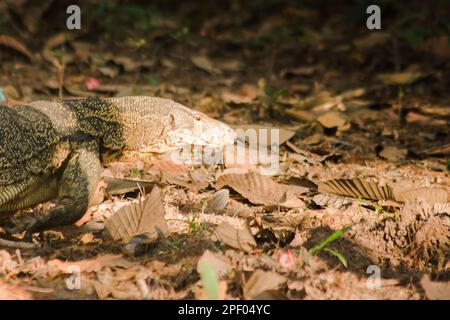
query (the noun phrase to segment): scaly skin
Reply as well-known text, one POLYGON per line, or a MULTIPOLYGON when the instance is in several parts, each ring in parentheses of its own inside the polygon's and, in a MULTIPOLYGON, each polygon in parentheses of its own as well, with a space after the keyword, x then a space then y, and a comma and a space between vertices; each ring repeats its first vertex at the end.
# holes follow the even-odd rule
POLYGON ((233 143, 235 136, 233 130, 223 123, 208 117, 171 100, 151 97, 124 97, 124 98, 63 100, 57 101, 39 101, 19 106, 0 106, 0 217, 9 215, 20 209, 28 208, 53 199, 56 206, 50 209, 42 218, 30 220, 12 229, 13 232, 26 230, 30 233, 76 222, 85 212, 91 203, 102 173, 102 165, 113 160, 144 158, 155 153, 162 153, 190 144, 218 147, 233 143))

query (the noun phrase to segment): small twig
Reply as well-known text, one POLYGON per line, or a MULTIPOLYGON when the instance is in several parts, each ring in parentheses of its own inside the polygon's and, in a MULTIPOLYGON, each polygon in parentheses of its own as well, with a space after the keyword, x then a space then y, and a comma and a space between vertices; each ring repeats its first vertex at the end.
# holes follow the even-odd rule
POLYGON ((42 246, 40 244, 25 242, 21 242, 11 241, 3 239, 0 239, 0 247, 4 247, 20 249, 36 249, 40 247, 42 246))

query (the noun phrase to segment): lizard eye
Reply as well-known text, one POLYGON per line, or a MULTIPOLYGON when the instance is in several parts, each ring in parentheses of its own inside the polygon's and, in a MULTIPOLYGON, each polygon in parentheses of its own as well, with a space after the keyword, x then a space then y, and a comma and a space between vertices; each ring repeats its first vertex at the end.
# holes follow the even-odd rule
POLYGON ((200 121, 201 120, 201 116, 200 115, 196 115, 195 118, 196 121, 200 121))

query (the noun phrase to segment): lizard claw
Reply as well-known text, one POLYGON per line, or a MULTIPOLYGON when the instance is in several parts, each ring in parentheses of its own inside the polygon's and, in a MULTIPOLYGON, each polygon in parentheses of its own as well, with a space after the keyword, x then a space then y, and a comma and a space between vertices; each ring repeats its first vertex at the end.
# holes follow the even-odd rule
POLYGON ((30 232, 32 236, 33 230, 35 230, 41 223, 41 221, 37 218, 29 216, 26 216, 18 221, 16 221, 11 219, 11 226, 6 226, 6 231, 12 234, 16 233, 20 233, 26 231, 26 238, 28 233, 30 232))

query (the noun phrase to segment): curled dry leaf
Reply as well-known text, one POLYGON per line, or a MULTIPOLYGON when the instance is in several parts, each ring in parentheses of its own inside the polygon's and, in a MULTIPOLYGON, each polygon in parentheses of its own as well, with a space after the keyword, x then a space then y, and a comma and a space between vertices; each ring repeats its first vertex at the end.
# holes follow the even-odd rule
POLYGON ((236 229, 231 225, 225 222, 224 222, 217 226, 212 235, 211 238, 214 241, 222 241, 227 245, 236 249, 242 250, 246 252, 251 252, 256 245, 255 240, 247 225, 241 229, 236 229))
POLYGON ((162 200, 162 196, 160 188, 155 186, 146 199, 134 202, 119 209, 107 222, 105 226, 106 232, 115 240, 121 240, 127 243, 133 236, 144 233, 148 233, 155 241, 158 238, 160 233, 165 234, 169 231, 165 219, 165 211, 162 200))
POLYGON ((393 192, 391 187, 387 186, 381 186, 376 183, 363 180, 363 179, 356 178, 354 179, 336 179, 320 182, 318 184, 318 192, 356 198, 360 198, 374 200, 393 200, 394 198, 393 192))
POLYGON ((229 198, 229 190, 227 189, 222 189, 218 191, 213 195, 213 197, 207 202, 206 211, 209 212, 216 212, 214 213, 222 212, 225 208, 228 202, 229 198))
POLYGON ((219 189, 225 186, 229 186, 253 203, 267 205, 278 205, 290 208, 304 207, 304 202, 296 196, 305 193, 309 191, 309 188, 298 186, 285 185, 274 182, 270 177, 251 172, 244 174, 224 174, 219 177, 216 183, 216 189, 219 189))
POLYGON ((30 50, 26 47, 26 45, 19 40, 11 36, 7 35, 0 35, 0 46, 5 46, 10 48, 24 55, 30 59, 31 60, 33 59, 33 55, 30 50))
POLYGON ((286 283, 287 279, 283 276, 279 275, 278 273, 269 271, 265 271, 258 269, 251 276, 245 284, 243 290, 244 297, 247 299, 253 299, 263 292, 270 290, 277 290, 282 284, 286 283))
POLYGON ((431 280, 427 274, 423 276, 422 277, 420 282, 423 288, 428 299, 433 300, 450 300, 450 281, 444 282, 431 281, 431 280))

